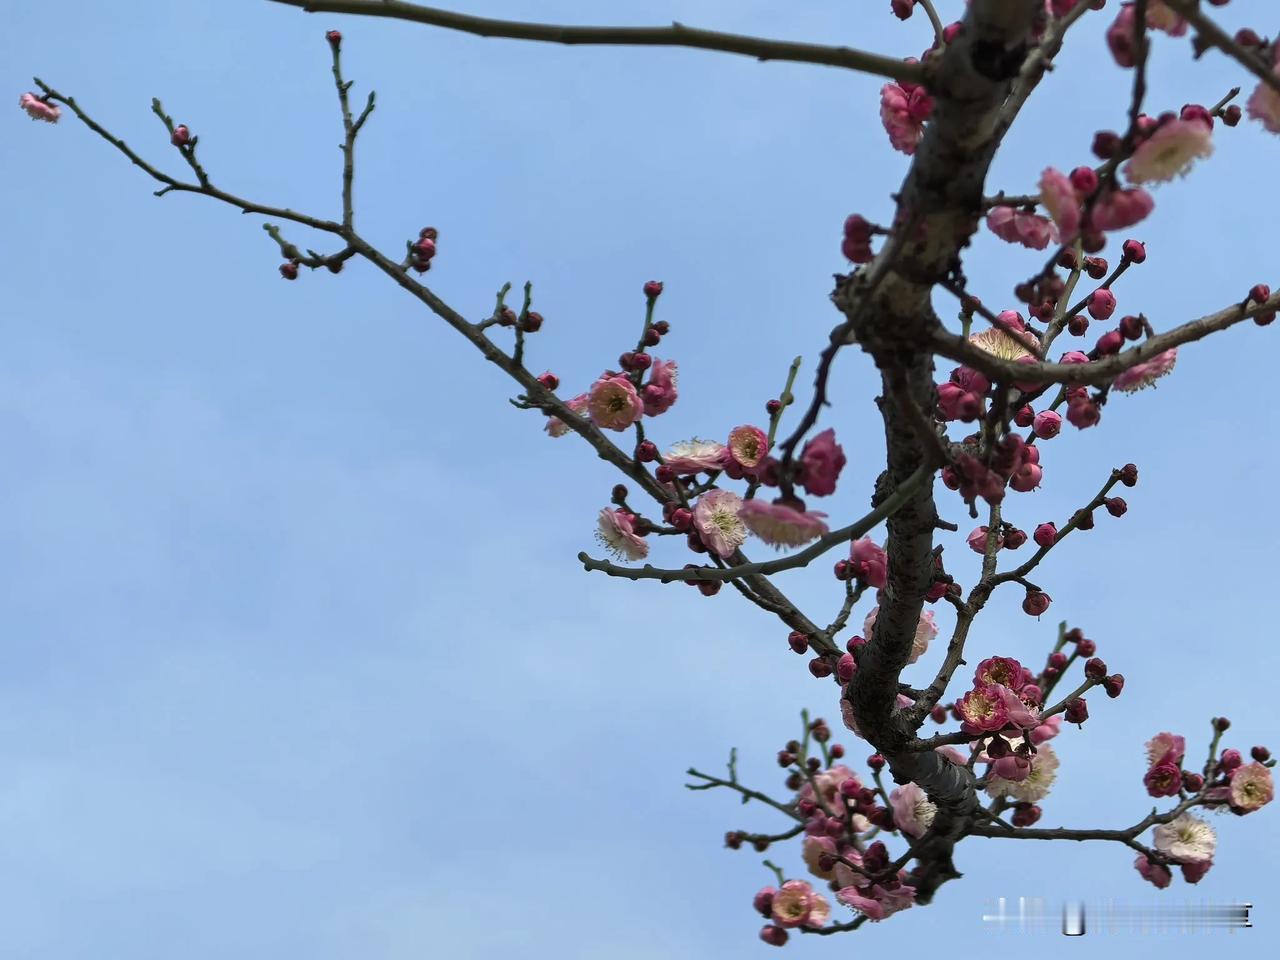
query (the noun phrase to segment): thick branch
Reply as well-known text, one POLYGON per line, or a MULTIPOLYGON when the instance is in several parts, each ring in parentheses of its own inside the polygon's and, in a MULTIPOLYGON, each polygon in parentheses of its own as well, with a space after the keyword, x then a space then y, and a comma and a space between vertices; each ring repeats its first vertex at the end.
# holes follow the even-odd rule
POLYGON ((641 27, 575 26, 514 21, 481 17, 395 0, 271 0, 311 12, 340 13, 398 19, 484 36, 578 45, 624 45, 689 47, 750 56, 762 61, 777 60, 833 66, 914 83, 924 81, 924 67, 895 58, 846 47, 794 42, 691 28, 674 21, 670 26, 641 27))

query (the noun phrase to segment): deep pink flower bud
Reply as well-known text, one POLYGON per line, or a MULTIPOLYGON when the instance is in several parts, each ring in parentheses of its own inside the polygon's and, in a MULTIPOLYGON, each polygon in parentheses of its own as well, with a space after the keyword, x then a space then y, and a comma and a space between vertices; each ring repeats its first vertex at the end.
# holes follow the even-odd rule
POLYGON ((1042 810, 1038 805, 1023 802, 1015 804, 1011 820, 1013 825, 1017 827, 1027 827, 1033 825, 1041 818, 1042 810))
POLYGON ((838 580, 845 581, 852 579, 853 575, 852 569, 849 561, 842 559, 835 562, 833 569, 834 575, 838 580))
POLYGON ((191 139, 191 135, 188 127, 184 123, 175 127, 171 135, 171 143, 175 146, 180 147, 184 147, 188 145, 191 139))
POLYGON ((1260 47, 1263 42, 1261 37, 1251 28, 1246 27, 1238 30, 1234 36, 1235 42, 1241 46, 1248 47, 1260 47))
POLYGON ((332 47, 336 48, 340 45, 342 38, 342 34, 336 30, 328 30, 325 35, 326 39, 332 47))
POLYGON ((1009 487, 1018 492, 1028 492, 1037 488, 1042 480, 1043 470, 1038 464, 1027 462, 1017 468, 1010 479, 1009 487))
POLYGON ((1212 128, 1213 123, 1213 118, 1208 109, 1202 105, 1198 104, 1186 104, 1181 109, 1179 115, 1179 119, 1186 120, 1197 120, 1212 128))
POLYGON ((1127 340, 1136 341, 1142 337, 1144 331, 1144 327, 1140 317, 1132 315, 1126 315, 1121 320, 1118 328, 1121 335, 1127 340))
POLYGON ((829 755, 834 759, 839 759, 843 757, 845 753, 844 747, 839 743, 832 743, 829 749, 829 755))
POLYGON ((1083 336, 1088 330, 1090 321, 1088 317, 1082 314, 1076 314, 1069 319, 1067 327, 1069 333, 1073 336, 1083 336))
POLYGON ((675 480, 676 474, 673 468, 666 464, 660 464, 655 471, 655 476, 659 483, 670 483, 675 480))
POLYGON ((1118 353, 1122 347, 1124 340, 1121 331, 1117 329, 1113 329, 1102 335, 1097 342, 1096 347, 1099 354, 1104 355, 1110 355, 1118 353))
POLYGON ((947 711, 945 707, 939 704, 934 706, 931 710, 930 715, 933 722, 940 724, 946 722, 947 716, 947 711))
POLYGON ((1231 724, 1230 720, 1225 717, 1215 717, 1212 722, 1215 730, 1220 733, 1225 731, 1230 728, 1231 724))
POLYGON ((1196 884, 1204 877, 1213 865, 1213 859, 1185 863, 1181 864, 1180 868, 1184 881, 1190 884, 1196 884))
MULTIPOLYGON (((1172 879, 1171 872, 1167 866, 1149 861, 1146 855, 1140 853, 1135 860, 1134 865, 1142 877, 1150 882, 1159 889, 1167 888, 1170 884, 1172 879)), ((1133 9, 1129 7, 1125 9, 1133 9)))
POLYGON ((1084 698, 1078 698, 1073 699, 1067 703, 1064 717, 1067 722, 1081 724, 1088 719, 1088 711, 1087 704, 1084 698))
POLYGON ((291 261, 280 264, 279 271, 283 278, 290 280, 296 280, 299 274, 298 263, 291 261))
POLYGON ((1105 320, 1111 317, 1116 307, 1116 298, 1109 288, 1100 288, 1093 291, 1088 300, 1087 310, 1092 318, 1099 320, 1105 320))
POLYGON ((1015 550, 1024 545, 1027 541, 1028 537, 1025 531, 1015 528, 1005 535, 1004 542, 1005 549, 1015 550))
POLYGON ((819 656, 810 660, 808 665, 810 671, 813 676, 820 679, 828 677, 832 674, 833 669, 829 661, 823 657, 819 656))
POLYGON ((704 596, 714 596, 722 589, 722 581, 700 581, 696 584, 698 589, 704 596))
POLYGON ((1087 256, 1084 261, 1084 270, 1092 279, 1099 280, 1106 276, 1108 269, 1108 264, 1105 258, 1093 256, 1087 256))
POLYGON ((1146 250, 1144 244, 1134 239, 1126 239, 1122 245, 1122 254, 1124 258, 1134 264, 1140 264, 1144 262, 1146 258, 1146 250))
POLYGON ((1136 485, 1138 477, 1138 468, 1133 463, 1127 463, 1120 470, 1120 480, 1123 485, 1131 488, 1136 485))
POLYGON ((1182 782, 1183 788, 1189 792, 1194 793, 1198 792, 1204 785, 1204 779, 1202 775, 1192 772, 1184 771, 1182 775, 1182 782))
POLYGON ((1149 795, 1155 797, 1176 796, 1180 791, 1182 784, 1182 772, 1177 764, 1168 758, 1152 766, 1142 779, 1149 795))
POLYGON ((1250 288, 1249 295, 1249 300, 1259 304, 1264 303, 1271 295, 1271 290, 1268 284, 1260 283, 1250 288))
POLYGON ((882 770, 886 763, 885 757, 879 753, 875 753, 868 757, 867 762, 868 767, 875 772, 882 770))
POLYGON ((1111 675, 1104 680, 1104 689, 1108 696, 1113 699, 1118 697, 1123 690, 1125 683, 1124 675, 1116 673, 1111 675))
POLYGON ((759 890, 753 899, 753 907, 763 916, 767 917, 771 915, 773 898, 777 892, 776 888, 770 887, 766 887, 759 890))
POLYGON ((960 33, 963 28, 963 22, 957 21, 946 26, 943 31, 943 37, 944 43, 950 44, 960 33))
POLYGON ((1072 186, 1079 195, 1083 197, 1093 193, 1097 188, 1099 180, 1097 175, 1093 168, 1086 166, 1079 166, 1072 170, 1068 177, 1072 186))
POLYGON ((1029 404, 1025 404, 1019 408, 1015 414, 1014 421, 1017 426, 1024 428, 1032 426, 1036 415, 1034 410, 1029 404))
POLYGON ((1038 617, 1047 611, 1051 603, 1049 595, 1041 591, 1028 590, 1022 605, 1023 611, 1029 615, 1038 617))
POLYGON ((1255 746, 1251 748, 1251 756, 1256 762, 1264 763, 1269 760, 1271 755, 1269 749, 1264 746, 1255 746))
POLYGON ((839 679, 844 682, 850 681, 856 671, 856 665, 853 656, 849 653, 845 653, 840 658, 837 665, 836 672, 839 679))
MULTIPOLYGON (((540 313, 533 311, 529 311, 525 316, 521 326, 525 332, 537 332, 543 324, 544 319, 540 313)), ((648 367, 651 358, 646 354, 636 354, 636 360, 638 361, 642 358, 646 361, 641 365, 637 364, 639 370, 648 367)))
POLYGON ((1057 536, 1056 524, 1049 522, 1039 524, 1033 533, 1033 538, 1037 545, 1043 548, 1051 546, 1055 543, 1057 536))
POLYGON ((1238 750, 1234 749, 1227 749, 1222 752, 1219 763, 1219 768, 1225 773, 1229 773, 1242 765, 1243 760, 1242 756, 1238 750))
MULTIPOLYGON (((989 530, 985 525, 974 529, 967 538, 967 543, 973 551, 981 555, 986 553, 989 530)), ((995 549, 1000 549, 1003 543, 1003 539, 998 533, 995 539, 995 549)))
POLYGON ((1068 403, 1067 420, 1079 429, 1085 429, 1096 425, 1101 419, 1100 409, 1096 403, 1087 397, 1078 397, 1073 399, 1068 403))
POLYGON ((774 946, 781 947, 785 945, 789 937, 788 931, 782 927, 771 924, 767 924, 761 930, 759 936, 761 940, 767 944, 774 946))
POLYGON ((1120 8, 1119 14, 1106 31, 1106 42, 1115 62, 1122 68, 1129 68, 1135 65, 1134 35, 1135 13, 1133 6, 1126 4, 1120 8))
POLYGON ((846 648, 849 653, 856 655, 858 650, 867 644, 867 640, 860 636, 855 635, 848 640, 846 644, 846 648))
POLYGON ((1229 106, 1223 111, 1222 116, 1223 121, 1226 126, 1231 127, 1237 126, 1242 118, 1243 112, 1239 106, 1234 104, 1229 106))
POLYGON ((1046 410, 1036 415, 1033 422, 1033 431, 1038 438, 1045 439, 1050 439, 1057 436, 1061 430, 1062 418, 1056 411, 1046 410))
POLYGON ((1114 517, 1122 517, 1127 511, 1127 503, 1123 498, 1117 497, 1106 498, 1104 502, 1107 511, 1114 517))
POLYGON ((1115 131, 1097 131, 1094 136, 1092 143, 1092 151, 1099 159, 1106 160, 1113 157, 1121 145, 1123 139, 1115 131))
POLYGON ((916 0, 891 0, 891 9, 894 15, 903 20, 910 18, 912 14, 916 0))
POLYGON ((778 766, 785 768, 790 766, 795 763, 796 759, 794 754, 786 750, 778 751, 777 758, 778 766))
POLYGON ((799 631, 792 631, 788 637, 788 643, 791 649, 798 654, 802 654, 808 651, 808 639, 806 635, 799 631))
MULTIPOLYGON (((644 296, 649 299, 655 299, 663 292, 664 286, 662 282, 654 280, 646 281, 643 287, 644 296)), ((665 333, 664 330, 659 332, 665 333)))
POLYGON ((1096 650, 1096 643, 1092 640, 1085 638, 1081 638, 1077 644, 1077 651, 1080 656, 1087 657, 1092 657, 1096 650))
POLYGON ((872 259, 873 254, 869 243, 860 242, 847 237, 841 243, 841 250, 846 259, 854 263, 867 263, 872 259))
POLYGON ((1086 662, 1084 669, 1085 675, 1090 678, 1101 681, 1107 674, 1107 666, 1103 660, 1093 657, 1086 662))
POLYGON ((1067 655, 1060 652, 1055 652, 1050 655, 1047 660, 1048 664, 1055 669, 1062 670, 1067 665, 1068 661, 1067 655))
POLYGON ((844 223, 844 236, 849 239, 861 244, 869 243, 872 235, 872 225, 863 217, 856 213, 848 216, 844 223))

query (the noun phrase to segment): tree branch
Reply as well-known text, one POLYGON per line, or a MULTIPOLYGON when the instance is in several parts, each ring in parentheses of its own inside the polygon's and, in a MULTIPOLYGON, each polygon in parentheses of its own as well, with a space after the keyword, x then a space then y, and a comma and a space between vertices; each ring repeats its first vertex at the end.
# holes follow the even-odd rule
POLYGON ((1205 48, 1216 48, 1237 62, 1276 92, 1280 94, 1280 77, 1271 69, 1272 65, 1264 62, 1260 56, 1252 54, 1240 45, 1214 21, 1203 13, 1198 3, 1191 0, 1165 0, 1166 5, 1188 21, 1196 30, 1198 43, 1205 48))

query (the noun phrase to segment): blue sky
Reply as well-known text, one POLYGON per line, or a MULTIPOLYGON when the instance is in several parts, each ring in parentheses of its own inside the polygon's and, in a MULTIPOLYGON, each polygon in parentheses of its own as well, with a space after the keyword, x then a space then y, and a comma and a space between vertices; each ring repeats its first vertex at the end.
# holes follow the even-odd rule
MULTIPOLYGON (((512 387, 454 334, 364 264, 286 284, 257 221, 197 197, 151 198, 152 184, 76 123, 36 127, 12 109, 1 136, 0 311, 0 652, 0 954, 24 958, 272 958, 709 957, 761 950, 749 898, 769 878, 755 854, 721 849, 726 828, 770 829, 777 821, 728 797, 682 789, 686 766, 718 771, 734 745, 745 780, 781 791, 774 755, 805 706, 834 720, 835 687, 810 679, 779 626, 737 597, 588 576, 575 561, 616 478, 575 439, 546 439, 538 416, 511 408, 512 387)), ((834 319, 827 297, 847 212, 885 219, 906 164, 879 130, 875 78, 691 51, 570 49, 477 39, 396 23, 310 16, 268 3, 16 2, 0 40, 0 77, 15 98, 37 73, 169 171, 181 170, 148 106, 153 95, 196 133, 214 181, 243 195, 328 216, 337 213, 338 127, 323 30, 342 28, 357 95, 376 86, 380 105, 359 145, 359 228, 389 251, 429 222, 442 230, 433 289, 471 318, 487 313, 502 282, 532 280, 546 327, 531 342, 529 363, 579 388, 635 341, 646 278, 667 282, 659 313, 673 325, 663 351, 681 362, 681 401, 652 430, 661 444, 759 419, 797 352, 811 365, 834 319)), ((1247 325, 1188 349, 1161 388, 1108 404, 1102 427, 1047 444, 1045 487, 1011 501, 1021 526, 1065 516, 1126 460, 1143 470, 1127 514, 1069 542, 1041 567, 1055 606, 1039 623, 999 594, 973 632, 972 655, 1042 656, 1061 617, 1082 626, 1129 684, 1122 699, 1091 702, 1093 719, 1055 741, 1064 765, 1044 825, 1124 826, 1146 814, 1141 743, 1160 729, 1185 733, 1198 761, 1211 715, 1231 716, 1233 745, 1280 744, 1270 703, 1276 658, 1268 571, 1279 528, 1270 493, 1278 463, 1269 390, 1275 332, 1247 325)), ((792 942, 798 955, 918 943, 954 949, 992 944, 979 919, 986 899, 1003 895, 1255 902, 1254 946, 1278 945, 1271 894, 1278 837, 1270 809, 1248 819, 1220 818, 1218 865, 1198 887, 1157 892, 1139 880, 1123 847, 969 840, 957 853, 965 880, 944 887, 935 904, 836 942, 792 942)), ((1163 187, 1142 230, 1151 257, 1119 286, 1121 311, 1144 310, 1160 329, 1221 307, 1276 273, 1271 235, 1280 140, 1248 124, 1216 133, 1217 153, 1187 181, 1163 187)), ((670 1, 492 0, 458 7, 499 16, 638 24, 664 20, 915 54, 929 41, 923 17, 900 25, 882 3, 670 1)), ((1092 15, 995 163, 991 185, 1022 193, 1045 166, 1084 163, 1093 130, 1121 124, 1127 81, 1101 48, 1107 14, 1092 15)), ((872 365, 852 352, 840 358, 833 425, 850 458, 831 515, 856 515, 882 462, 872 365)), ((1152 64, 1153 109, 1213 101, 1244 78, 1233 64, 1160 37, 1152 64)), ((967 258, 976 291, 991 304, 1040 261, 984 235, 967 258)), ((825 564, 778 581, 819 620, 840 603, 825 564)), ((1118 955, 1134 945, 1120 936, 1032 946, 1118 955)), ((1222 16, 1265 32, 1268 3, 1236 0, 1222 16)), ((976 568, 957 537, 948 566, 970 583, 976 568)), ((1159 948, 1179 957, 1212 945, 1168 936, 1159 948)), ((932 654, 907 679, 932 676, 932 654)))

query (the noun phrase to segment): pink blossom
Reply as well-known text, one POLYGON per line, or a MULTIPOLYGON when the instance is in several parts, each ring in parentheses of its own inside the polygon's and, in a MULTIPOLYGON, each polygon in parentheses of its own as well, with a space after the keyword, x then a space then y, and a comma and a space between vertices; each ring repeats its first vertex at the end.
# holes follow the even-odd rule
POLYGON ((1179 794, 1182 784, 1182 772, 1177 764, 1168 760, 1162 760, 1151 767, 1144 777, 1144 784, 1149 795, 1155 797, 1175 796, 1179 794))
POLYGON ((1039 714, 1037 709, 1025 703, 1016 691, 1007 686, 1000 684, 992 684, 990 688, 998 693, 1003 702, 1008 721, 1012 725, 1024 729, 1033 728, 1039 724, 1039 714))
MULTIPOLYGON (((986 526, 981 526, 974 529, 967 538, 967 543, 973 551, 981 555, 986 553, 990 529, 986 526)), ((998 530, 993 539, 995 551, 1001 549, 1004 539, 998 530)))
POLYGON ((1050 439, 1057 436, 1061 430, 1062 418, 1056 411, 1046 410, 1036 414, 1033 421, 1033 431, 1039 439, 1050 439))
POLYGON ((1233 771, 1230 784, 1230 802, 1234 811, 1247 813, 1254 811, 1271 802, 1274 797, 1274 785, 1270 769, 1258 762, 1253 762, 1233 771))
POLYGON ((942 746, 935 749, 935 752, 942 756, 950 762, 958 766, 966 766, 968 758, 964 756, 961 752, 954 747, 950 746, 942 746))
POLYGON ((812 887, 806 880, 791 880, 785 882, 773 896, 771 910, 773 922, 782 927, 792 928, 807 924, 810 920, 811 914, 815 905, 815 894, 812 887))
POLYGON ((828 836, 806 836, 802 848, 802 858, 813 875, 824 880, 834 879, 834 858, 838 851, 836 841, 828 836), (821 862, 824 857, 832 857, 832 865, 824 871, 821 867, 821 862))
POLYGON ((1019 361, 1024 357, 1029 357, 1033 360, 1030 347, 1038 347, 1038 338, 1032 333, 1026 330, 1025 325, 1016 311, 1002 311, 996 318, 1002 324, 969 336, 970 342, 986 352, 1005 360, 1019 361))
POLYGON ((57 105, 46 102, 33 93, 27 92, 20 96, 20 107, 34 120, 41 120, 51 123, 56 123, 61 115, 61 110, 57 105))
POLYGON ((1032 768, 1032 762, 1030 757, 1014 753, 1010 753, 993 761, 988 771, 989 775, 1013 783, 1025 781, 1030 775, 1032 768))
POLYGON ((644 406, 644 415, 652 417, 665 413, 675 402, 677 398, 678 365, 675 361, 654 360, 650 369, 648 381, 641 392, 644 406))
POLYGON ((1047 796, 1056 778, 1056 772, 1060 763, 1051 745, 1043 744, 1031 758, 1031 771, 1022 781, 1011 781, 998 776, 989 776, 986 791, 991 797, 1010 796, 1019 802, 1035 803, 1047 796))
POLYGON ((889 801, 894 815, 894 822, 905 835, 918 838, 923 835, 933 821, 937 809, 918 785, 912 782, 890 791, 889 801))
POLYGON ((865 537, 852 543, 850 553, 850 568, 856 578, 877 589, 883 589, 887 583, 887 553, 869 537, 865 537))
POLYGON ((1175 119, 1163 124, 1145 140, 1139 144, 1123 169, 1130 183, 1166 182, 1185 174, 1198 158, 1208 157, 1213 151, 1210 125, 1198 119, 1175 119))
POLYGON ((694 509, 693 522, 707 548, 722 558, 730 557, 742 544, 746 536, 746 528, 738 513, 743 501, 738 495, 728 490, 712 489, 699 498, 694 509))
POLYGON ((1007 709, 999 685, 988 685, 969 691, 955 706, 962 720, 962 729, 968 733, 989 733, 1001 730, 1008 725, 1007 709))
MULTIPOLYGON (((914 663, 926 652, 930 643, 937 635, 939 629, 934 621, 933 611, 925 611, 920 617, 914 634, 911 654, 907 663, 914 663)), ((871 609, 864 620, 864 630, 863 635, 869 639, 872 635, 872 631, 880 607, 876 606, 871 609)))
POLYGON ((881 88, 881 119, 893 148, 908 155, 913 154, 922 135, 924 123, 932 113, 934 102, 923 87, 907 84, 888 83, 881 88))
POLYGON ((588 394, 588 411, 593 422, 600 427, 617 431, 624 431, 643 416, 643 404, 632 382, 626 376, 617 375, 600 378, 593 384, 588 394))
POLYGON ((758 466, 764 459, 769 449, 768 438, 764 431, 757 427, 749 425, 744 425, 735 428, 730 434, 727 447, 731 458, 742 468, 750 470, 758 466))
POLYGON ((742 502, 738 515, 749 530, 766 543, 779 548, 800 546, 828 533, 825 513, 798 510, 780 500, 768 504, 758 498, 742 502))
POLYGON ((1145 854, 1139 854, 1133 864, 1141 876, 1160 889, 1168 888, 1172 879, 1171 873, 1167 867, 1161 864, 1151 863, 1145 854))
MULTIPOLYGON (((569 426, 557 416, 548 416, 544 428, 551 437, 557 438, 569 433, 569 426)), ((580 415, 586 412, 588 404, 588 394, 582 393, 566 402, 566 407, 572 412, 580 415)))
POLYGON ((992 684, 998 684, 1012 688, 1019 687, 1030 680, 1031 674, 1014 658, 996 656, 985 659, 979 663, 975 671, 974 686, 979 687, 992 684))
POLYGON ((596 535, 597 539, 616 557, 633 561, 641 559, 648 555, 649 544, 635 532, 634 517, 628 512, 611 508, 603 508, 599 515, 599 528, 596 535))
POLYGON ((1149 765, 1153 766, 1166 760, 1176 765, 1180 765, 1185 755, 1185 738, 1167 732, 1163 732, 1158 734, 1146 743, 1146 754, 1149 765))
POLYGON ((1216 832, 1208 822, 1185 811, 1170 822, 1156 826, 1153 832, 1155 848, 1164 854, 1181 862, 1200 862, 1212 859, 1216 849, 1216 832))
POLYGON ((900 871, 898 882, 890 889, 880 884, 874 884, 868 887, 852 885, 841 888, 836 894, 837 900, 867 916, 871 921, 879 921, 901 910, 911 907, 915 900, 915 888, 901 881, 906 879, 907 875, 905 871, 900 871))
POLYGON ((709 472, 722 469, 729 458, 728 450, 724 445, 714 441, 694 439, 677 442, 664 456, 663 461, 678 476, 691 475, 701 472, 709 472))
POLYGON ((1116 18, 1106 31, 1106 42, 1115 62, 1121 67, 1126 68, 1135 66, 1135 11, 1132 5, 1126 3, 1121 6, 1116 18))
POLYGON ((828 428, 807 441, 802 451, 800 459, 803 470, 803 476, 800 482, 807 492, 815 496, 826 496, 834 492, 839 475, 847 461, 842 448, 835 440, 834 429, 828 428))
POLYGON ((1177 361, 1177 348, 1173 347, 1153 357, 1149 360, 1135 365, 1119 374, 1113 383, 1114 388, 1123 392, 1131 393, 1151 385, 1158 379, 1172 371, 1177 361))
POLYGON ((1154 201, 1146 191, 1139 187, 1124 189, 1117 189, 1102 194, 1096 202, 1091 215, 1091 223, 1094 229, 1102 231, 1110 231, 1126 229, 1135 225, 1147 217, 1154 208, 1154 201))
POLYGON ((1181 864, 1180 868, 1185 882, 1192 884, 1198 883, 1207 873, 1212 866, 1214 861, 1211 859, 1208 860, 1181 864))
MULTIPOLYGON (((1270 132, 1280 134, 1280 93, 1265 83, 1260 82, 1251 95, 1246 105, 1248 116, 1262 123, 1265 129, 1270 132)), ((1280 46, 1276 46, 1275 63, 1272 70, 1273 75, 1280 76, 1280 46)))
POLYGON ((1050 166, 1044 170, 1039 183, 1041 203, 1050 215, 1062 238, 1068 240, 1079 232, 1081 213, 1080 201, 1070 180, 1066 175, 1050 166))
POLYGON ((1154 29, 1160 30, 1173 37, 1180 37, 1186 33, 1188 25, 1186 20, 1170 8, 1161 0, 1149 0, 1146 18, 1148 26, 1154 29))
POLYGON ((1039 250, 1045 249, 1052 240, 1057 240, 1057 229, 1049 219, 1038 215, 1017 210, 1011 206, 1002 205, 992 208, 987 217, 987 226, 997 236, 1010 243, 1019 243, 1029 248, 1039 250))
POLYGON ((1060 716, 1055 715, 1046 719, 1040 724, 1031 730, 1030 737, 1032 744, 1038 746, 1059 735, 1062 720, 1060 716))

